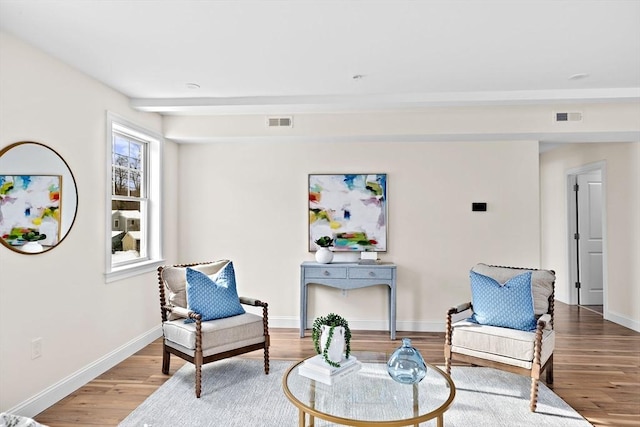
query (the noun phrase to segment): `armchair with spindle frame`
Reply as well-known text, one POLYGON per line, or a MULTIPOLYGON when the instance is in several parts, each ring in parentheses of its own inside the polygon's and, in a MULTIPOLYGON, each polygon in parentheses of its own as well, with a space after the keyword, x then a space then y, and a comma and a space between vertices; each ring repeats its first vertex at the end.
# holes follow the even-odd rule
POLYGON ((269 350, 268 303, 256 299, 238 296, 241 305, 263 308, 261 315, 249 312, 220 319, 203 321, 201 314, 188 309, 186 290, 187 267, 209 275, 214 275, 227 264, 229 260, 220 261, 162 266, 158 268, 158 274, 163 340, 163 354, 162 373, 169 374, 170 358, 172 354, 195 365, 195 395, 199 398, 201 394, 202 365, 257 350, 264 350, 264 373, 269 374, 269 350))
POLYGON ((472 270, 479 274, 493 278, 496 282, 503 284, 516 276, 526 272, 531 272, 531 290, 535 315, 535 330, 528 331, 475 323, 469 319, 473 312, 473 304, 469 302, 450 308, 447 313, 444 351, 446 373, 450 374, 453 361, 461 362, 504 370, 531 378, 530 400, 530 411, 535 411, 537 405, 538 389, 538 382, 543 371, 546 371, 546 383, 551 388, 553 384, 553 355, 555 344, 554 317, 554 294, 555 272, 551 270, 528 269, 477 264, 472 270))

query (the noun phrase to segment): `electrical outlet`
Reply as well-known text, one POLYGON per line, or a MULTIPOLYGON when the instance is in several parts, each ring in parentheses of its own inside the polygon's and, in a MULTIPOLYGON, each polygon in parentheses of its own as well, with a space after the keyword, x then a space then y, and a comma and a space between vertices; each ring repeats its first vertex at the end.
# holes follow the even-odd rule
POLYGON ((41 357, 42 355, 42 338, 41 337, 32 339, 31 344, 31 359, 35 359, 41 357))

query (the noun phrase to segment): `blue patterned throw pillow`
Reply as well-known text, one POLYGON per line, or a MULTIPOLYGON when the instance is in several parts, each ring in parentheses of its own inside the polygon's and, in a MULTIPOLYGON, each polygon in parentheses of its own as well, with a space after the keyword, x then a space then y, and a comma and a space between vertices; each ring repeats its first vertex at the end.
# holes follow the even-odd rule
POLYGON ((470 271, 473 313, 469 320, 479 324, 503 327, 528 331, 534 330, 536 325, 531 284, 531 272, 523 273, 512 278, 502 285, 492 278, 470 271))
MULTIPOLYGON (((245 311, 240 303, 236 287, 235 274, 232 262, 228 262, 215 276, 209 276, 197 270, 187 268, 186 274, 187 282, 186 286, 187 300, 187 304, 189 309, 201 314, 203 321, 211 320, 229 317, 245 313, 245 311)), ((185 323, 193 320, 187 319, 185 323)))

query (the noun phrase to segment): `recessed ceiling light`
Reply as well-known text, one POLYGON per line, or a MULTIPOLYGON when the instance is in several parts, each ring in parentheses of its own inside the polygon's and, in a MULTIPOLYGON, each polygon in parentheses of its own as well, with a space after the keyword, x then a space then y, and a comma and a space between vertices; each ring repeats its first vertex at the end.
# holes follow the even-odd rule
POLYGON ((587 78, 590 75, 586 73, 576 73, 578 74, 574 74, 569 77, 569 80, 578 80, 587 78))
POLYGON ((189 89, 199 89, 200 87, 200 85, 196 83, 186 83, 185 86, 189 89))

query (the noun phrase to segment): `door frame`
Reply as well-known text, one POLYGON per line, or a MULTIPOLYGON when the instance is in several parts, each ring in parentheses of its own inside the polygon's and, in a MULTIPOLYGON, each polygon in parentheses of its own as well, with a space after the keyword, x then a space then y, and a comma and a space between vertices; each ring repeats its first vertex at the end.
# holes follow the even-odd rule
POLYGON ((602 258, 603 266, 603 317, 605 320, 608 316, 608 270, 607 229, 607 215, 606 202, 607 198, 606 189, 606 179, 607 175, 606 166, 606 160, 596 162, 569 169, 565 172, 566 180, 566 185, 567 241, 567 268, 569 280, 567 284, 570 305, 577 305, 578 298, 575 286, 577 279, 577 271, 576 266, 577 252, 574 235, 577 229, 575 194, 573 188, 577 175, 592 172, 597 170, 601 170, 602 188, 602 234, 603 254, 602 258))

